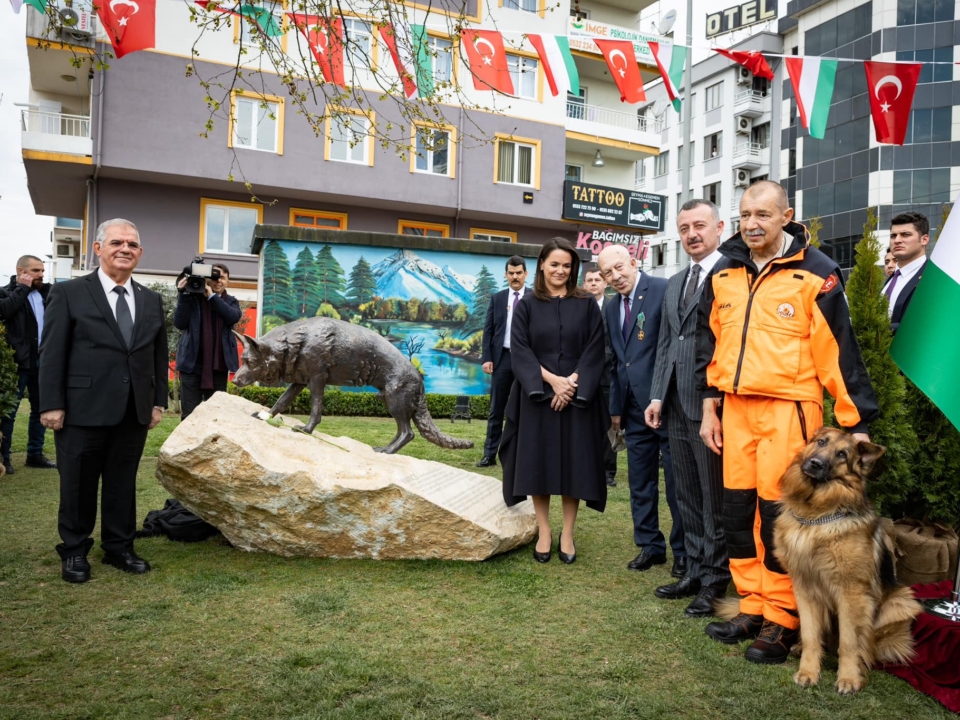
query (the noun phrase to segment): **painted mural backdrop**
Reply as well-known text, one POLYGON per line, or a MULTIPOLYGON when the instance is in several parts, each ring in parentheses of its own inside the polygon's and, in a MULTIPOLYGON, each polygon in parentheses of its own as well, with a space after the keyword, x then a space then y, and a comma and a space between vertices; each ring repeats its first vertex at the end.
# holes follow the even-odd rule
MULTIPOLYGON (((490 296, 507 285, 504 276, 505 257, 379 247, 270 240, 263 247, 263 300, 261 310, 261 335, 278 326, 297 319, 318 316, 335 318, 368 327, 387 339, 405 354, 423 375, 426 392, 449 394, 488 394, 490 377, 483 373, 480 364, 482 332, 490 296)), ((528 268, 535 267, 535 260, 528 259, 528 268)))

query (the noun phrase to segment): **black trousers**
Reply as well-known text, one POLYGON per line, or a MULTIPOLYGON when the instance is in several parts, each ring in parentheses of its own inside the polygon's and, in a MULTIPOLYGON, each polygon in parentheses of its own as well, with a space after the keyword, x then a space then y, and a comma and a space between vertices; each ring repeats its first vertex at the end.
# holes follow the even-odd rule
POLYGON ((181 402, 181 420, 186 419, 196 408, 202 402, 209 399, 216 392, 226 392, 227 388, 228 373, 224 371, 213 371, 214 390, 201 390, 201 371, 190 373, 180 372, 181 402))
MULTIPOLYGON (((614 478, 617 473, 617 454, 613 449, 606 434, 604 436, 604 443, 605 453, 604 457, 605 465, 605 474, 607 479, 614 478)), ((610 389, 609 385, 601 387, 604 402, 606 407, 609 408, 610 389)))
MULTIPOLYGON (((58 528, 62 542, 56 548, 61 558, 87 554, 94 543, 90 537, 96 524, 98 488, 102 479, 101 502, 101 545, 105 552, 118 553, 132 551, 136 525, 136 478, 149 426, 138 423, 132 390, 128 394, 126 415, 120 424, 112 426, 82 427, 67 424, 55 434, 58 467, 60 478, 60 500, 58 528)), ((66 420, 70 420, 68 408, 66 420)))
POLYGON ((502 352, 500 362, 495 366, 491 379, 491 389, 490 412, 484 449, 484 457, 496 458, 499 448, 502 435, 505 410, 514 378, 512 370, 511 356, 509 350, 504 348, 502 352))

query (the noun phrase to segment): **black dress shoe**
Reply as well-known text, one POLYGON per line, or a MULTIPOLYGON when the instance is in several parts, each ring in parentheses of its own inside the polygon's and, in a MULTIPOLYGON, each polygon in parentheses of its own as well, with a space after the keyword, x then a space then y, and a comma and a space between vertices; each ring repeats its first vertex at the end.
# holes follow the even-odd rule
POLYGON ((728 622, 711 622, 705 629, 706 634, 712 638, 724 644, 736 644, 744 640, 756 638, 759 634, 764 624, 763 615, 751 615, 740 613, 728 622))
POLYGON ((62 560, 62 579, 67 582, 74 583, 82 583, 90 580, 91 568, 85 556, 81 555, 77 555, 62 560))
POLYGON ((533 556, 536 561, 541 564, 549 562, 552 556, 552 537, 551 539, 551 547, 545 552, 538 552, 536 548, 536 542, 534 545, 533 552, 533 556))
POLYGON ((615 476, 608 476, 606 479, 606 483, 608 487, 617 487, 617 483, 615 479, 615 476))
POLYGON ((57 465, 42 454, 34 455, 27 456, 25 463, 26 467, 45 469, 56 469, 57 465))
POLYGON ((151 571, 150 565, 143 559, 138 556, 132 550, 121 554, 105 553, 102 562, 117 568, 125 572, 136 574, 141 574, 151 571))
POLYGON ((656 565, 662 565, 666 563, 666 554, 654 554, 647 550, 643 550, 627 565, 628 569, 640 571, 645 571, 656 565))
POLYGON ((684 612, 685 616, 690 617, 712 617, 715 613, 713 604, 715 600, 722 598, 726 595, 727 583, 721 585, 707 586, 703 586, 697 594, 696 598, 688 605, 684 612))
POLYGON ((674 577, 681 578, 686 576, 688 565, 687 558, 685 557, 675 557, 671 571, 671 575, 674 577))
POLYGON ((15 473, 15 471, 10 461, 8 460, 2 462, 5 470, 5 475, 11 475, 15 473))
POLYGON ((663 599, 674 600, 696 595, 700 589, 700 581, 689 577, 683 577, 676 582, 656 588, 655 593, 656 597, 663 599))
POLYGON ((792 630, 766 619, 758 637, 745 652, 745 659, 756 664, 782 664, 788 657, 791 649, 799 639, 799 629, 792 630))
POLYGON ((476 463, 476 467, 487 467, 496 466, 496 461, 495 457, 484 456, 480 461, 476 463))
POLYGON ((568 554, 562 551, 561 547, 562 537, 562 532, 558 539, 558 556, 560 560, 566 564, 573 564, 576 560, 576 552, 574 547, 574 553, 568 554))

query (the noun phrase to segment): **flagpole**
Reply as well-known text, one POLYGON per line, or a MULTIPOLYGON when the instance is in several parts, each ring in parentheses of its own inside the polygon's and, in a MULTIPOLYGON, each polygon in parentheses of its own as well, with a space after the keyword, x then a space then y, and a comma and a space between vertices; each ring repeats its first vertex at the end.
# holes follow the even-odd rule
MULTIPOLYGON (((692 74, 692 35, 693 15, 692 0, 686 0, 686 43, 688 47, 685 60, 684 82, 685 94, 682 103, 687 106, 684 108, 683 151, 680 158, 682 165, 681 179, 682 187, 680 196, 683 202, 691 200, 690 177, 692 160, 690 142, 691 144, 691 123, 693 111, 692 74)), ((677 207, 677 216, 681 208, 677 207)))

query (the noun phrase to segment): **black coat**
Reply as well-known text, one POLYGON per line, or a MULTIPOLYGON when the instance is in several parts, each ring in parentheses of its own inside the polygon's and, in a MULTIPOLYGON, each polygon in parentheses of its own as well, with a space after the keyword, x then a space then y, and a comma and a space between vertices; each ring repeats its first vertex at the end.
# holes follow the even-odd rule
MULTIPOLYGON (((927 262, 926 259, 923 264, 906 284, 899 294, 893 308, 891 316, 891 330, 895 334, 906 310, 912 298, 912 296, 921 278, 927 262)), ((882 292, 886 292, 885 291, 890 279, 884 284, 882 292)))
POLYGON ((232 333, 233 326, 241 319, 242 315, 238 300, 229 294, 213 295, 208 300, 204 295, 180 292, 174 314, 174 326, 183 331, 178 346, 176 358, 176 367, 178 371, 188 373, 199 372, 200 366, 197 361, 200 357, 202 341, 201 327, 202 319, 200 302, 211 302, 211 309, 221 317, 223 326, 220 341, 222 345, 224 361, 229 372, 236 372, 239 368, 239 363, 236 338, 232 333))
MULTIPOLYGON (((5 325, 7 342, 15 352, 15 359, 20 373, 37 372, 39 367, 38 324, 33 308, 27 297, 33 288, 17 283, 17 276, 12 276, 10 284, 0 290, 0 317, 5 325)), ((39 289, 45 307, 51 285, 45 282, 39 289)))
POLYGON ((602 512, 606 501, 604 445, 610 422, 600 390, 604 361, 604 338, 601 314, 594 297, 540 300, 532 293, 527 293, 518 305, 513 317, 511 337, 511 360, 515 378, 506 410, 506 423, 499 453, 503 469, 503 491, 506 504, 511 507, 531 495, 561 495, 584 500, 589 507, 602 512), (576 399, 560 413, 551 409, 552 388, 542 380, 541 367, 557 375, 567 376, 577 370, 579 378, 576 399))
POLYGON ((65 409, 65 424, 79 426, 110 426, 119 424, 125 415, 129 392, 133 392, 139 422, 148 426, 154 406, 166 407, 168 391, 168 353, 166 328, 161 296, 136 282, 132 282, 135 307, 134 331, 131 347, 127 348, 96 271, 83 277, 53 285, 50 291, 45 316, 43 339, 40 351, 40 411, 65 409))

